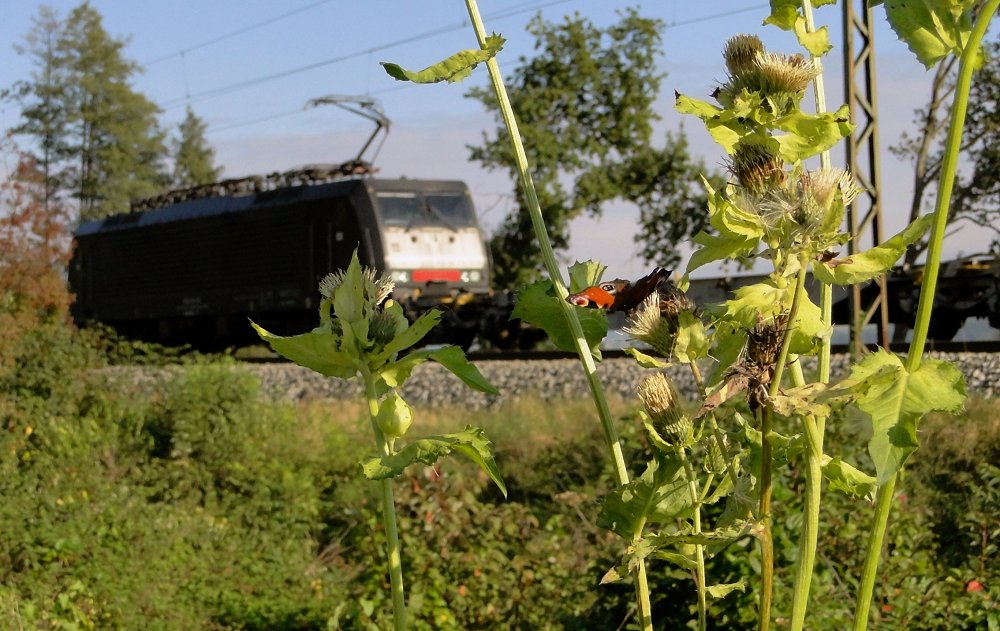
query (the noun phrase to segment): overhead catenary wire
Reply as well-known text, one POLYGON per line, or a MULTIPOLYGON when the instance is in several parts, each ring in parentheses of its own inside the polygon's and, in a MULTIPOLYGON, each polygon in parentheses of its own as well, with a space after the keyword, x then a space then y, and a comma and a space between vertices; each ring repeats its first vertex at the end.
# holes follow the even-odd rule
MULTIPOLYGON (((368 48, 341 55, 309 64, 215 88, 161 103, 161 107, 168 109, 185 103, 211 98, 263 83, 346 61, 405 44, 424 40, 450 32, 468 28, 468 21, 462 21, 368 48)), ((549 0, 545 2, 522 3, 490 17, 494 20, 503 19, 527 12, 534 11, 569 2, 574 0, 549 0)))
POLYGON ((182 57, 189 53, 215 44, 231 38, 277 22, 284 19, 328 3, 333 0, 319 0, 319 1, 241 28, 209 39, 172 53, 166 54, 143 63, 142 66, 150 66, 175 57, 182 57))
MULTIPOLYGON (((200 100, 222 95, 261 83, 321 67, 345 61, 404 44, 427 39, 448 32, 468 27, 468 22, 464 21, 409 37, 312 64, 237 83, 162 103, 165 110, 194 99, 200 100)), ((668 29, 725 18, 744 13, 768 8, 769 4, 763 3, 679 21, 673 21, 663 27, 668 29)), ((297 109, 220 126, 210 125, 210 132, 216 133, 258 124, 303 113, 301 109, 297 109)), ((526 2, 489 17, 490 20, 497 20, 567 2, 572 0, 553 0, 539 4, 526 2)), ((415 84, 407 83, 370 92, 374 95, 414 88, 415 84)))

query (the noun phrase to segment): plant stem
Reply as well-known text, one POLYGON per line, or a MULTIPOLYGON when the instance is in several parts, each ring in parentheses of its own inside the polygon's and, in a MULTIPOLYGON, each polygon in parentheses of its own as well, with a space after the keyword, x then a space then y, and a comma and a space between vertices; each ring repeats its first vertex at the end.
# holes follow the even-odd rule
MULTIPOLYGON (((495 96, 512 144, 520 183, 524 194, 536 239, 539 245, 546 269, 559 301, 560 307, 576 343, 577 350, 595 403, 607 446, 611 454, 618 485, 628 484, 629 478, 621 445, 604 391, 596 370, 594 359, 573 306, 564 300, 568 295, 557 260, 549 239, 516 120, 496 58, 490 58, 486 64, 495 96)), ((652 631, 652 617, 644 561, 640 561, 636 577, 637 600, 643 629, 652 631)), ((466 0, 466 5, 478 43, 482 48, 485 44, 486 32, 475 0, 466 0)))
MULTIPOLYGON (((405 606, 403 577, 401 562, 401 552, 391 479, 386 479, 379 482, 382 504, 382 514, 387 543, 387 552, 394 619, 394 630, 403 631, 407 628, 407 614, 405 606)), ((370 419, 379 453, 385 456, 391 455, 392 449, 376 421, 379 408, 374 376, 365 367, 361 371, 368 403, 370 419)))
MULTIPOLYGON (((699 543, 695 545, 696 563, 695 578, 698 601, 698 631, 707 631, 707 603, 705 577, 704 545, 699 543)), ((683 464, 688 483, 693 509, 693 526, 695 535, 701 534, 701 499, 695 474, 683 448, 677 447, 677 453, 683 464)))
MULTIPOLYGON (((759 481, 761 487, 758 513, 762 524, 761 543, 761 589, 759 601, 758 631, 768 631, 770 623, 770 614, 773 592, 774 555, 773 546, 772 521, 770 511, 772 488, 772 452, 769 436, 771 429, 773 413, 773 407, 768 401, 761 412, 761 467, 759 481)), ((804 287, 808 264, 805 253, 800 258, 800 266, 779 353, 775 365, 768 393, 770 399, 777 395, 788 359, 793 330, 804 292, 804 287)))
MULTIPOLYGON (((948 219, 952 191, 957 170, 972 75, 978 50, 992 18, 1000 7, 1000 0, 987 0, 982 7, 960 57, 948 130, 945 146, 931 232, 911 344, 905 362, 905 368, 908 373, 914 372, 920 365, 929 327, 940 266, 941 252, 948 219)), ((863 631, 867 628, 873 590, 897 476, 893 474, 877 491, 876 508, 856 603, 854 627, 855 631, 863 631)))
POLYGON ((804 518, 799 540, 799 554, 794 586, 791 620, 791 630, 796 631, 803 629, 808 603, 808 598, 815 561, 818 538, 822 475, 821 465, 823 450, 823 437, 814 417, 810 415, 804 415, 802 421, 806 444, 805 458, 806 462, 805 478, 804 518))

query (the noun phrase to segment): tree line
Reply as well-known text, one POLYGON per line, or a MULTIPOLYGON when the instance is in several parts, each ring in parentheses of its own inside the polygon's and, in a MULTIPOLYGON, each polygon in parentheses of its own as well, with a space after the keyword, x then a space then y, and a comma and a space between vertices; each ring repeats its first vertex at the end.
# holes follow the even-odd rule
MULTIPOLYGON (((602 257, 602 248, 630 248, 647 263, 669 267, 680 262, 679 244, 708 227, 701 173, 718 189, 723 179, 690 154, 684 132, 656 131, 658 99, 664 74, 658 71, 664 24, 629 8, 612 24, 601 28, 578 13, 553 23, 537 17, 527 27, 535 42, 535 56, 519 58, 507 81, 554 246, 564 250, 570 243, 570 220, 581 215, 598 216, 613 202, 631 204, 639 208, 639 224, 634 244, 595 244, 594 257, 602 257)), ((44 207, 71 201, 84 221, 127 210, 131 201, 176 188, 214 182, 222 172, 205 137, 206 125, 189 106, 182 124, 168 133, 157 120, 162 109, 131 85, 142 67, 124 54, 128 39, 109 35, 98 12, 86 0, 63 17, 43 4, 16 51, 32 60, 32 76, 0 91, 0 96, 19 104, 21 119, 8 133, 28 139, 24 151, 39 171, 38 186, 44 207)), ((1000 184, 997 165, 1000 142, 1000 43, 993 42, 972 90, 965 175, 959 181, 951 220, 969 222, 996 231, 1000 184)), ((483 133, 481 144, 468 146, 470 159, 486 168, 510 172, 515 203, 490 239, 498 287, 516 287, 535 278, 541 269, 540 254, 517 182, 516 168, 504 138, 505 131, 488 90, 476 88, 467 94, 496 116, 496 129, 483 133)), ((925 209, 940 165, 940 140, 953 73, 950 66, 935 76, 928 104, 917 110, 913 133, 897 140, 893 150, 914 165, 913 213, 925 209)))
POLYGON ((131 200, 152 196, 169 188, 189 186, 215 181, 222 170, 214 165, 214 152, 205 139, 206 124, 188 107, 186 116, 174 134, 168 134, 157 120, 161 108, 131 85, 142 68, 123 53, 128 39, 111 36, 104 28, 101 15, 85 1, 61 18, 53 8, 42 5, 23 41, 14 50, 30 59, 33 69, 30 79, 19 81, 5 90, 3 95, 21 105, 21 120, 9 132, 30 140, 22 150, 32 159, 41 176, 41 194, 46 207, 72 199, 78 209, 82 222, 127 210, 131 200))

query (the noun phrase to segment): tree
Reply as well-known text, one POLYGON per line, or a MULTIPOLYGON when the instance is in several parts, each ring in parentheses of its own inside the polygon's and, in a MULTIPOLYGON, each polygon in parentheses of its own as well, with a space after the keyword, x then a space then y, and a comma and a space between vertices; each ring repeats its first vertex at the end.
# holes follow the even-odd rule
MULTIPOLYGON (((652 146, 653 122, 659 118, 653 110, 662 77, 655 69, 661 38, 662 22, 640 17, 634 8, 621 13, 619 22, 602 30, 577 14, 556 25, 536 17, 527 28, 535 38, 536 57, 521 59, 512 76, 506 79, 512 105, 518 118, 541 207, 555 249, 563 249, 569 244, 568 221, 585 211, 597 217, 606 203, 616 199, 639 205, 643 232, 636 239, 644 244, 643 255, 648 261, 667 266, 677 261, 676 242, 702 228, 706 215, 697 175, 703 168, 689 157, 683 135, 665 134, 663 147, 652 146)), ((516 187, 517 207, 505 218, 491 241, 498 286, 513 287, 533 279, 542 265, 522 192, 516 187)), ((483 146, 470 147, 471 157, 490 169, 505 168, 517 179, 513 157, 491 91, 478 87, 468 93, 494 113, 499 125, 492 136, 483 135, 483 146)))
POLYGON ((8 137, 0 139, 0 376, 10 369, 16 354, 13 350, 25 333, 47 324, 61 324, 66 321, 71 297, 62 273, 71 253, 67 209, 52 199, 47 199, 43 172, 31 156, 20 151, 8 137))
POLYGON ((217 180, 223 169, 214 166, 214 151, 207 143, 204 136, 206 129, 206 124, 188 106, 185 118, 179 126, 179 137, 174 142, 174 162, 173 183, 174 187, 187 187, 211 183, 217 180))
POLYGON ((32 136, 37 140, 38 151, 23 153, 33 160, 42 177, 42 202, 46 207, 56 200, 63 178, 60 167, 71 153, 64 133, 67 123, 67 111, 64 107, 66 80, 64 68, 57 49, 57 42, 62 25, 53 9, 42 5, 23 44, 14 46, 17 53, 31 56, 36 69, 32 76, 32 82, 18 82, 11 91, 22 104, 22 123, 14 128, 14 133, 32 136))
POLYGON ((65 22, 60 22, 52 10, 43 7, 23 49, 33 55, 38 69, 31 82, 22 84, 16 92, 28 106, 22 112, 23 121, 16 131, 34 138, 40 149, 40 166, 58 191, 67 192, 78 200, 81 218, 92 219, 128 209, 130 200, 156 194, 169 183, 163 164, 167 152, 164 142, 165 134, 157 127, 157 106, 129 85, 139 66, 123 57, 124 40, 111 37, 103 28, 101 15, 86 2, 71 11, 65 22))
MULTIPOLYGON (((1000 40, 986 44, 986 59, 981 69, 975 73, 969 96, 969 105, 961 151, 967 166, 956 180, 949 217, 949 224, 967 223, 991 230, 997 234, 992 248, 997 249, 1000 236, 1000 120, 1000 40)), ((915 111, 916 135, 903 134, 900 142, 889 149, 896 155, 914 163, 914 191, 911 203, 910 222, 932 206, 944 154, 942 143, 948 124, 949 108, 954 88, 956 61, 950 57, 946 62, 938 65, 932 80, 930 97, 926 105, 915 111)), ((907 250, 904 261, 911 264, 927 249, 925 240, 907 250)))

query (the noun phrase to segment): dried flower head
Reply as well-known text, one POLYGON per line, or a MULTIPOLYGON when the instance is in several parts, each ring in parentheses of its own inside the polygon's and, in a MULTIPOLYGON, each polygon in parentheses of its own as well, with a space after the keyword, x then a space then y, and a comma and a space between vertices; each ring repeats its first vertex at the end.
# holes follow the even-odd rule
POLYGON ((739 77, 755 70, 757 54, 765 52, 763 42, 756 35, 740 34, 729 39, 723 49, 723 55, 727 69, 731 77, 739 77))
POLYGON ((687 446, 693 438, 693 424, 683 411, 681 407, 678 393, 668 378, 662 373, 655 373, 642 381, 636 390, 650 419, 652 427, 667 445, 687 446))

